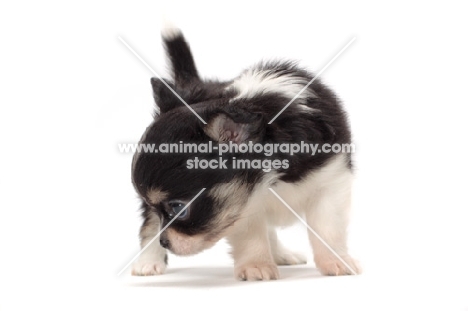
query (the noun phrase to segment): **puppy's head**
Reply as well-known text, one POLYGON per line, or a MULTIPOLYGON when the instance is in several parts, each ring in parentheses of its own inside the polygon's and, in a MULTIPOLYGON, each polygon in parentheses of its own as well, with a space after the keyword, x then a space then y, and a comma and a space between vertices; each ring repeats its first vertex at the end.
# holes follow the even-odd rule
MULTIPOLYGON (((232 107, 227 99, 208 100, 196 103, 189 101, 193 110, 205 120, 207 124, 198 119, 178 98, 176 103, 160 100, 160 93, 158 103, 160 110, 153 122, 147 129, 140 142, 140 146, 154 147, 159 152, 143 151, 135 154, 132 167, 132 179, 136 190, 152 211, 161 217, 161 229, 171 222, 169 226, 160 236, 161 245, 179 255, 195 254, 213 245, 220 239, 228 228, 242 215, 243 208, 255 184, 263 175, 262 170, 232 170, 232 155, 224 155, 221 160, 217 150, 210 153, 192 149, 181 152, 181 143, 195 145, 211 144, 216 147, 219 142, 231 141, 237 143, 262 140, 264 123, 261 115, 232 107), (188 168, 188 162, 196 158, 200 160, 214 160, 218 163, 225 160, 225 167, 216 169, 210 168, 188 168), (203 188, 207 188, 176 218, 176 216, 203 188), (166 149, 173 152, 160 152, 164 145, 166 149), (175 151, 177 145, 179 151, 175 151)), ((158 85, 156 90, 161 90, 158 85)))

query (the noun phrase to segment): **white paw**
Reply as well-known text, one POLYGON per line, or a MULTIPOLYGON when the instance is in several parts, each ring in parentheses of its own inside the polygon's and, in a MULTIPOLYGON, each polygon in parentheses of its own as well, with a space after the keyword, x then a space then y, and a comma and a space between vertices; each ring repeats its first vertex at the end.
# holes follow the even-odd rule
POLYGON ((279 278, 279 272, 277 266, 273 263, 249 263, 235 268, 235 275, 238 280, 256 281, 267 280, 275 280, 279 278))
POLYGON ((346 275, 359 274, 361 273, 361 269, 358 262, 348 255, 341 256, 341 257, 353 271, 352 271, 337 258, 335 257, 329 257, 329 256, 321 258, 315 258, 315 262, 317 267, 322 274, 331 276, 346 275))
POLYGON ((164 273, 166 269, 166 263, 162 261, 138 261, 133 265, 132 270, 132 275, 139 276, 144 276, 159 275, 164 273))
POLYGON ((305 264, 308 262, 307 261, 306 257, 301 254, 287 251, 286 251, 279 254, 275 254, 274 258, 277 265, 296 265, 305 264))

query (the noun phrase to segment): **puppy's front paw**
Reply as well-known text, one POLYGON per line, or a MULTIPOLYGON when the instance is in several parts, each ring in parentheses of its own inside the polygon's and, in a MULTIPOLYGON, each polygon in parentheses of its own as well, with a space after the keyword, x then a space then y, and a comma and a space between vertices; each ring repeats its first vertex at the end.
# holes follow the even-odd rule
POLYGON ((138 261, 133 265, 132 270, 132 275, 139 276, 144 276, 159 275, 164 273, 166 268, 166 264, 165 262, 157 261, 138 261))
POLYGON ((283 253, 277 254, 274 255, 274 259, 277 265, 294 265, 304 264, 308 263, 306 257, 301 254, 287 251, 284 251, 283 253))
POLYGON ((334 276, 343 275, 351 275, 355 273, 360 275, 361 269, 358 262, 351 257, 347 255, 341 257, 353 271, 352 271, 342 263, 339 259, 335 257, 317 258, 315 260, 316 265, 320 272, 324 275, 334 276))
POLYGON ((249 263, 235 268, 235 275, 238 280, 256 281, 267 280, 275 280, 279 278, 279 272, 277 266, 273 263, 249 263))

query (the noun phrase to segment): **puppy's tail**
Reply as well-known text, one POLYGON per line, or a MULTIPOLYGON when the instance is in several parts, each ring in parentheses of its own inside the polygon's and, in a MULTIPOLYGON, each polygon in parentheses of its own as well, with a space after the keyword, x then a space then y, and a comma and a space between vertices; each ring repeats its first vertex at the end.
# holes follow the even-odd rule
POLYGON ((182 86, 194 81, 195 80, 200 80, 190 48, 183 35, 180 29, 166 22, 161 32, 162 38, 172 67, 172 71, 175 84, 182 86))

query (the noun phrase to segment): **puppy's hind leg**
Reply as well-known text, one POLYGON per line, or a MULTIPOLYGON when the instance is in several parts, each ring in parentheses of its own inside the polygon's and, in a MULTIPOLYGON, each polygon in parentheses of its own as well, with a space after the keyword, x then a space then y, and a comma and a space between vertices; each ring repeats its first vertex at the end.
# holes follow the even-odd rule
MULTIPOLYGON (((167 255, 166 250, 160 244, 159 239, 156 239, 142 252, 137 260, 133 265, 132 270, 132 275, 144 276, 164 274, 167 264, 167 255)), ((159 232, 160 228, 160 220, 158 216, 148 208, 144 213, 145 219, 140 231, 141 246, 142 250, 159 232)))
POLYGON ((322 174, 318 188, 314 194, 311 205, 306 212, 307 223, 323 241, 310 231, 308 232, 310 241, 314 254, 314 260, 321 273, 325 275, 337 275, 360 274, 360 268, 358 264, 353 258, 348 255, 347 244, 347 234, 348 216, 351 200, 351 195, 352 173, 345 165, 340 165, 340 158, 338 158, 323 170, 317 174, 322 174), (333 251, 333 252, 322 242, 324 241, 333 251))
POLYGON ((269 236, 271 251, 274 260, 277 265, 291 265, 306 264, 307 262, 306 257, 301 254, 292 252, 285 248, 282 244, 278 239, 276 230, 273 228, 269 228, 269 236))

